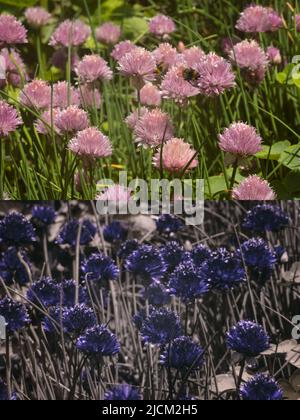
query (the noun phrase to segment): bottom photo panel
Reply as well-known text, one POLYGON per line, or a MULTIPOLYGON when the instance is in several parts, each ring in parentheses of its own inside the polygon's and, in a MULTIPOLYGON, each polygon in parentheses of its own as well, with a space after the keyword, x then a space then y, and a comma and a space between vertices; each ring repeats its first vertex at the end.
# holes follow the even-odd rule
POLYGON ((182 401, 197 414, 197 400, 300 400, 300 232, 299 227, 300 205, 297 200, 265 203, 205 202, 203 223, 189 224, 184 217, 169 214, 153 215, 102 215, 95 201, 68 201, 25 202, 0 201, 0 400, 87 400, 102 401, 106 414, 130 414, 125 409, 131 405, 133 418, 139 403, 126 403, 125 400, 148 402, 146 414, 155 415, 155 405, 151 406, 151 401, 164 401, 156 414, 176 414, 182 401), (123 401, 122 405, 114 405, 113 401, 123 401))

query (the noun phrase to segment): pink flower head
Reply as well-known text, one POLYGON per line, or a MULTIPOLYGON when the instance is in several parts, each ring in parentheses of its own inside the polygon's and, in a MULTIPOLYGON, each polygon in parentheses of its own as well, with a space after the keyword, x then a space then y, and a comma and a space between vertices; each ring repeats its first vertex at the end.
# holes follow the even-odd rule
POLYGON ((158 109, 152 111, 148 111, 145 115, 140 118, 134 130, 137 142, 145 146, 156 147, 160 145, 164 142, 172 138, 174 133, 172 124, 169 115, 165 113, 158 109))
POLYGON ((269 62, 274 63, 272 64, 278 65, 282 63, 282 58, 280 50, 278 48, 271 46, 267 48, 267 55, 269 62))
MULTIPOLYGON (((68 60, 68 50, 64 48, 60 48, 54 52, 51 58, 51 61, 52 65, 64 71, 66 70, 66 68, 68 60)), ((79 63, 80 59, 77 53, 73 52, 71 56, 71 67, 72 71, 76 69, 76 68, 79 63)))
POLYGON ((116 45, 115 46, 111 54, 112 57, 117 61, 118 61, 122 58, 128 53, 129 53, 135 49, 136 47, 137 49, 136 45, 131 42, 132 41, 126 40, 128 41, 123 41, 119 43, 116 45))
POLYGON ((193 86, 189 81, 185 80, 184 75, 184 69, 182 66, 176 67, 171 68, 167 73, 164 78, 161 85, 162 93, 163 97, 168 98, 173 100, 181 105, 186 105, 188 98, 193 97, 199 94, 199 89, 193 86))
POLYGON ((240 185, 233 190, 232 196, 234 200, 245 201, 271 201, 276 200, 276 194, 267 181, 262 179, 258 176, 254 175, 255 176, 250 176, 243 181, 240 185))
POLYGON ((46 109, 51 106, 51 88, 49 84, 45 81, 40 80, 36 79, 31 82, 25 85, 23 89, 20 94, 20 103, 30 108, 42 109, 46 109))
POLYGON ((160 151, 158 151, 154 158, 154 166, 160 168, 162 162, 163 169, 164 169, 171 173, 176 173, 180 172, 186 168, 187 171, 194 169, 198 165, 198 161, 196 158, 196 151, 192 148, 190 144, 186 143, 183 139, 173 138, 166 143, 163 148, 162 157, 160 151))
POLYGON ((299 32, 300 32, 300 14, 297 14, 295 17, 295 21, 296 31, 299 32))
POLYGON ((61 111, 57 117, 56 124, 59 130, 64 134, 73 133, 84 130, 89 126, 88 116, 86 112, 74 106, 71 106, 61 111))
POLYGON ((42 7, 31 7, 25 10, 25 17, 29 25, 33 27, 34 28, 39 28, 48 24, 51 18, 51 14, 45 9, 42 7))
POLYGON ((10 52, 5 48, 0 52, 0 57, 4 58, 5 66, 4 70, 5 72, 6 80, 0 80, 0 88, 5 87, 6 83, 10 84, 14 87, 20 87, 23 81, 28 81, 28 76, 25 65, 19 53, 15 50, 11 50, 10 52))
POLYGON ((104 44, 111 45, 116 45, 119 40, 121 36, 121 30, 120 26, 116 25, 115 24, 111 22, 107 22, 100 26, 96 31, 96 37, 98 41, 104 44))
POLYGON ((141 104, 146 106, 155 107, 159 107, 161 104, 161 93, 159 89, 154 85, 152 83, 148 83, 141 89, 140 94, 140 96, 141 104))
POLYGON ((103 192, 99 194, 96 198, 97 201, 102 201, 118 203, 127 203, 130 201, 132 192, 131 190, 120 185, 116 185, 108 187, 104 192, 103 192))
POLYGON ((50 40, 49 45, 54 46, 61 46, 65 47, 74 46, 79 46, 85 43, 91 34, 91 29, 80 20, 70 21, 72 20, 65 20, 59 25, 52 35, 50 40))
POLYGON ((112 155, 112 146, 109 139, 104 135, 95 127, 91 127, 77 133, 76 137, 71 140, 69 144, 69 149, 75 154, 83 158, 92 159, 103 158, 108 157, 112 155))
POLYGON ((223 151, 231 154, 237 156, 243 157, 252 156, 262 150, 262 140, 255 128, 244 123, 234 123, 228 128, 219 136, 219 146, 223 151))
POLYGON ((80 105, 80 98, 78 90, 76 89, 72 86, 69 87, 67 82, 65 81, 61 81, 63 82, 57 82, 57 83, 53 85, 53 105, 54 107, 63 108, 61 109, 66 108, 71 105, 78 106, 80 105))
POLYGON ((18 44, 23 44, 28 42, 27 37, 27 31, 21 22, 17 20, 15 16, 4 14, 0 14, 0 46, 8 45, 7 46, 18 44))
POLYGON ((140 118, 142 118, 147 112, 148 114, 148 109, 145 107, 143 107, 139 109, 141 110, 137 110, 132 113, 125 119, 125 123, 126 123, 129 129, 134 130, 140 118))
POLYGON ((77 67, 76 72, 80 80, 86 83, 92 83, 98 80, 102 80, 104 81, 112 79, 113 75, 112 71, 108 66, 107 62, 98 55, 86 55, 79 63, 77 67))
POLYGON ((162 43, 152 52, 153 56, 156 62, 157 66, 162 67, 162 70, 167 70, 174 65, 175 65, 178 59, 178 54, 177 50, 168 43, 162 43))
POLYGON ((45 111, 44 111, 39 120, 35 123, 35 127, 38 133, 45 135, 49 135, 52 134, 52 131, 56 134, 60 135, 61 133, 57 126, 56 127, 56 122, 61 111, 57 108, 52 108, 52 109, 45 111))
POLYGON ((80 94, 81 98, 81 104, 83 108, 92 109, 100 109, 102 101, 100 91, 88 84, 79 87, 80 94))
POLYGON ((197 66, 206 56, 204 52, 201 48, 194 46, 194 47, 187 49, 184 50, 182 54, 183 57, 187 66, 190 68, 196 70, 197 66))
POLYGON ((119 69, 121 73, 125 76, 130 77, 133 81, 134 86, 138 89, 141 89, 147 81, 154 81, 156 76, 156 63, 154 58, 150 52, 143 48, 137 47, 123 57, 119 62, 119 69))
POLYGON ((149 29, 150 33, 159 37, 163 37, 164 38, 168 37, 170 34, 176 31, 176 26, 172 19, 170 17, 160 14, 151 19, 149 23, 149 29))
POLYGON ((243 70, 245 75, 249 82, 255 85, 260 83, 264 79, 266 71, 268 64, 268 58, 263 50, 255 40, 244 40, 234 46, 230 54, 230 57, 233 63, 235 63, 239 68, 243 70))
POLYGON ((15 108, 11 106, 7 103, 3 101, 0 101, 0 137, 5 137, 9 135, 9 133, 14 132, 17 128, 18 126, 22 124, 22 120, 19 116, 15 108))
POLYGON ((269 7, 265 7, 258 5, 251 5, 244 10, 241 14, 236 26, 236 28, 242 32, 251 33, 272 32, 277 30, 281 28, 283 24, 282 19, 276 11, 269 7))
POLYGON ((197 81, 197 85, 200 89, 201 93, 207 96, 216 96, 221 94, 227 89, 232 89, 235 85, 235 76, 232 70, 230 63, 223 58, 218 56, 214 53, 210 53, 202 60, 195 66, 195 70, 199 73, 199 77, 197 81))

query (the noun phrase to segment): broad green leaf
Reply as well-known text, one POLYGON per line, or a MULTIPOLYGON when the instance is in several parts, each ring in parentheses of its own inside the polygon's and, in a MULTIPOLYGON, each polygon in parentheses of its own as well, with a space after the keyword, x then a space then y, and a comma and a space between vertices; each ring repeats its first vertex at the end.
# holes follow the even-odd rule
POLYGON ((292 170, 300 170, 300 144, 296 145, 294 145, 287 148, 281 155, 279 159, 279 162, 283 165, 292 170))
POLYGON ((277 81, 281 84, 286 84, 293 85, 294 83, 293 76, 292 78, 293 70, 295 67, 295 65, 294 64, 290 64, 288 65, 287 65, 283 71, 283 72, 278 73, 276 77, 277 81))
MULTIPOLYGON (((226 183, 225 177, 222 173, 222 175, 209 177, 209 178, 205 183, 205 193, 207 196, 211 195, 210 199, 211 198, 216 198, 217 194, 227 193, 228 191, 226 183)), ((244 180, 244 177, 237 173, 236 178, 236 182, 239 183, 244 180)), ((227 170, 227 176, 230 181, 232 174, 232 169, 227 170)))
POLYGON ((283 183, 287 190, 292 193, 300 192, 300 171, 295 171, 289 173, 284 180, 283 183))
POLYGON ((265 159, 274 160, 278 161, 281 155, 285 150, 291 146, 291 143, 288 141, 283 141, 275 143, 271 146, 263 146, 263 150, 260 152, 256 154, 256 157, 260 159, 265 159))
POLYGON ((148 25, 146 20, 142 18, 136 17, 132 17, 124 19, 124 33, 128 36, 133 36, 134 40, 138 38, 147 32, 148 28, 148 25))

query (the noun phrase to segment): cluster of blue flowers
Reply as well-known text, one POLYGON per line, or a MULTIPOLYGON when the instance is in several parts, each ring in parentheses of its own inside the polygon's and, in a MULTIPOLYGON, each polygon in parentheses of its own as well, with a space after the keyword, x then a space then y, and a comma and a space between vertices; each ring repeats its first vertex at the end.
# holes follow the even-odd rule
MULTIPOLYGON (((121 344, 118 337, 109 328, 115 329, 114 323, 105 324, 100 315, 110 301, 110 287, 118 287, 126 279, 130 278, 135 283, 138 303, 133 319, 143 346, 156 346, 160 353, 160 365, 169 372, 174 370, 183 377, 205 368, 206 351, 196 337, 196 329, 190 334, 187 319, 185 327, 179 308, 184 306, 187 316, 193 306, 206 299, 214 299, 215 293, 222 297, 230 292, 246 290, 247 280, 253 280, 254 285, 265 286, 270 279, 276 265, 281 263, 285 249, 279 246, 273 248, 267 240, 266 232, 276 232, 289 226, 289 217, 278 207, 270 205, 258 205, 248 212, 242 224, 243 229, 254 232, 255 237, 246 240, 234 249, 216 248, 211 250, 204 242, 187 247, 180 236, 185 224, 173 215, 164 215, 157 220, 157 235, 151 243, 142 243, 130 237, 130 230, 122 222, 114 221, 103 228, 103 235, 108 249, 93 246, 93 242, 97 237, 98 226, 89 219, 70 219, 63 225, 51 246, 66 253, 79 269, 76 281, 72 279, 71 270, 60 269, 63 274, 51 276, 39 275, 29 256, 34 244, 41 243, 50 226, 56 221, 57 213, 52 206, 41 205, 32 207, 31 220, 19 213, 11 213, 0 221, 0 277, 7 286, 26 291, 24 300, 4 295, 0 301, 0 316, 4 316, 9 336, 33 322, 39 322, 48 337, 54 337, 59 341, 61 336, 76 347, 77 352, 97 364, 105 357, 118 356, 121 351, 121 344), (94 296, 103 306, 99 311, 95 309, 93 300, 94 296), (79 261, 74 249, 79 245, 79 261)), ((228 331, 225 339, 228 350, 238 353, 245 360, 258 357, 270 348, 270 338, 262 326, 247 320, 242 320, 228 331)), ((242 400, 279 400, 284 397, 275 379, 262 375, 258 375, 238 389, 242 400)), ((144 398, 139 389, 132 384, 125 383, 115 386, 108 386, 105 395, 105 400, 138 400, 144 398)), ((0 400, 8 398, 6 385, 0 379, 0 400)), ((188 389, 183 389, 182 399, 192 399, 188 389)))

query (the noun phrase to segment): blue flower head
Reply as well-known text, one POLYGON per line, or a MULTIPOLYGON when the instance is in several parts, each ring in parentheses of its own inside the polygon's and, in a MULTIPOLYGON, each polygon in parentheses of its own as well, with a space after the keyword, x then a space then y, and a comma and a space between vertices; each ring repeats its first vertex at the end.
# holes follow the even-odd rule
POLYGON ((165 214, 161 216, 160 216, 156 222, 157 229, 160 234, 165 234, 170 235, 168 234, 176 233, 182 229, 183 229, 184 225, 184 224, 179 218, 174 215, 170 214, 165 214))
POLYGON ((120 248, 119 251, 118 255, 120 259, 125 260, 135 251, 140 247, 139 242, 135 239, 133 240, 129 240, 123 243, 120 248))
POLYGON ((179 243, 175 241, 171 241, 162 247, 160 249, 161 254, 165 262, 167 263, 169 270, 172 270, 181 263, 184 259, 186 255, 184 248, 179 243))
POLYGON ((153 246, 149 245, 141 245, 139 249, 132 253, 128 258, 125 263, 125 267, 127 271, 132 272, 135 276, 139 276, 146 282, 154 280, 158 280, 162 278, 166 272, 168 267, 162 256, 160 250, 153 246))
MULTIPOLYGON (((245 263, 250 269, 254 277, 257 282, 263 285, 268 281, 270 277, 275 264, 277 260, 275 254, 269 247, 266 241, 262 239, 258 238, 253 238, 248 241, 242 244, 241 248, 241 252, 244 259, 245 263)), ((238 251, 238 256, 240 253, 238 251)))
POLYGON ((186 262, 182 263, 178 266, 170 277, 168 286, 171 294, 181 298, 185 302, 190 302, 200 297, 204 294, 209 291, 209 286, 203 277, 202 273, 200 268, 196 267, 190 260, 186 262))
POLYGON ((82 352, 92 356, 112 356, 118 354, 120 351, 120 345, 115 335, 104 325, 96 325, 86 331, 83 335, 78 338, 76 346, 82 352))
POLYGON ((123 241, 125 241, 127 237, 128 232, 121 223, 117 221, 113 221, 113 222, 105 227, 103 231, 104 239, 109 243, 113 243, 123 241))
MULTIPOLYGON (((59 284, 60 292, 61 295, 62 293, 62 302, 63 306, 69 307, 74 306, 75 302, 76 290, 76 286, 75 281, 71 280, 64 280, 63 282, 59 284)), ((79 285, 78 296, 78 301, 80 304, 83 303, 87 303, 88 299, 88 293, 85 287, 79 285)), ((61 302, 57 302, 58 305, 61 302)))
POLYGON ((21 329, 27 325, 30 321, 30 319, 27 310, 24 305, 11 299, 11 298, 6 297, 0 301, 0 314, 5 320, 7 330, 12 333, 17 331, 21 329))
POLYGON ((144 289, 143 294, 144 299, 148 300, 149 304, 153 306, 163 306, 169 304, 171 300, 171 297, 169 293, 166 289, 161 283, 156 282, 147 287, 144 289))
MULTIPOLYGON (((59 244, 67 244, 75 248, 79 231, 80 226, 80 222, 76 219, 72 219, 63 227, 57 238, 56 243, 59 244)), ((81 224, 80 241, 80 245, 88 245, 93 239, 97 231, 95 225, 89 220, 84 220, 81 224)))
POLYGON ((235 255, 229 252, 226 249, 222 248, 217 251, 211 254, 213 255, 201 266, 202 277, 205 282, 209 284, 210 288, 222 291, 226 291, 231 289, 241 284, 246 282, 246 274, 241 260, 235 255))
POLYGON ((202 244, 198 244, 198 245, 194 247, 191 254, 194 264, 199 267, 209 259, 212 255, 212 254, 211 250, 204 245, 202 244))
POLYGON ((204 351, 198 344, 193 341, 190 337, 183 336, 177 338, 171 343, 170 347, 167 347, 161 356, 161 363, 166 366, 180 370, 194 370, 198 369, 203 366, 204 360, 204 351))
POLYGON ((268 204, 261 204, 256 206, 248 212, 246 217, 242 224, 243 228, 252 231, 260 233, 265 232, 277 232, 289 226, 290 220, 287 214, 282 211, 280 207, 268 204))
POLYGON ((46 307, 55 306, 60 303, 61 294, 61 290, 59 285, 50 278, 49 277, 45 277, 40 280, 33 283, 27 293, 28 300, 38 306, 42 305, 42 306, 46 307))
POLYGON ((283 264, 287 262, 288 262, 289 258, 287 250, 283 247, 283 246, 279 245, 275 247, 274 250, 276 257, 278 265, 279 264, 283 264))
POLYGON ((104 400, 114 400, 119 401, 126 400, 137 401, 142 399, 140 392, 137 389, 130 385, 126 384, 121 384, 123 385, 118 385, 113 387, 108 391, 105 394, 104 400))
POLYGON ((279 401, 283 400, 283 392, 276 381, 272 378, 268 376, 262 374, 258 374, 253 378, 243 385, 240 392, 241 398, 246 401, 279 401))
POLYGON ((3 253, 0 259, 0 276, 2 277, 6 284, 11 285, 14 281, 21 286, 25 285, 30 281, 29 275, 31 271, 31 268, 29 260, 25 253, 21 250, 18 255, 18 250, 14 247, 10 247, 7 251, 3 253))
POLYGON ((37 240, 34 229, 31 223, 27 220, 25 216, 19 213, 13 212, 0 221, 0 242, 7 245, 20 246, 27 245, 37 240))
POLYGON ((17 400, 17 397, 15 393, 12 394, 11 398, 9 398, 7 385, 0 379, 0 401, 17 400))
POLYGON ((44 318, 44 327, 46 331, 51 333, 60 332, 60 328, 62 327, 63 331, 68 334, 78 336, 83 333, 87 329, 93 327, 96 323, 96 317, 92 309, 88 307, 84 304, 80 304, 70 308, 68 307, 60 307, 60 306, 50 309, 49 316, 44 318))
POLYGON ((242 355, 247 358, 256 357, 270 348, 270 339, 268 335, 263 328, 263 327, 255 323, 248 321, 241 321, 227 333, 227 348, 242 355))
POLYGON ((179 317, 176 313, 166 308, 153 310, 143 323, 141 330, 141 335, 145 343, 164 345, 170 342, 181 335, 181 326, 179 317))
POLYGON ((32 218, 35 224, 39 226, 40 227, 46 227, 54 223, 56 218, 56 213, 54 209, 50 206, 37 205, 32 208, 32 218))
POLYGON ((97 282, 100 287, 106 287, 109 281, 118 279, 120 273, 118 268, 114 262, 111 258, 100 253, 93 253, 88 259, 83 262, 81 266, 81 270, 85 280, 88 281, 97 282))

